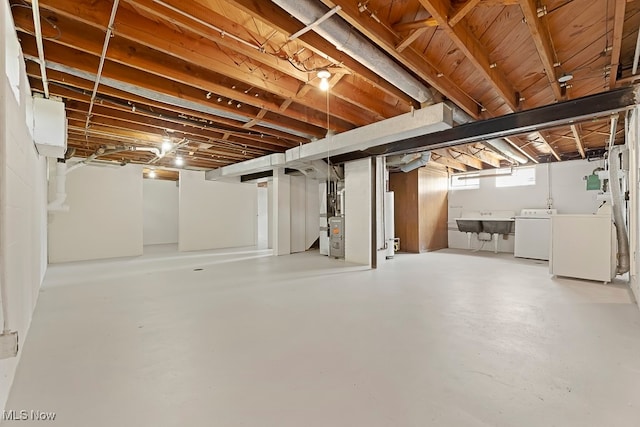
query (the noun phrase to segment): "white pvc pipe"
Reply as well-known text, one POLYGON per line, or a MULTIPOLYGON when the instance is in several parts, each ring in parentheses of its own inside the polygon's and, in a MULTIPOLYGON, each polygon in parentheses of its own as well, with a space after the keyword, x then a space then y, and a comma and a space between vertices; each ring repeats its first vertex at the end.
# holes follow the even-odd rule
POLYGON ((66 200, 67 196, 66 191, 66 175, 68 172, 66 163, 62 162, 58 162, 56 165, 56 198, 47 205, 47 210, 51 212, 66 212, 69 210, 69 206, 63 204, 66 200))
POLYGON ((633 63, 632 74, 633 75, 637 74, 638 65, 640 57, 640 30, 639 28, 637 39, 635 51, 633 63))
POLYGON ((46 71, 46 64, 45 60, 43 43, 41 25, 39 9, 39 0, 32 0, 32 12, 33 16, 36 40, 37 47, 38 53, 39 63, 44 91, 44 96, 48 99, 50 95, 49 90, 48 81, 46 71))

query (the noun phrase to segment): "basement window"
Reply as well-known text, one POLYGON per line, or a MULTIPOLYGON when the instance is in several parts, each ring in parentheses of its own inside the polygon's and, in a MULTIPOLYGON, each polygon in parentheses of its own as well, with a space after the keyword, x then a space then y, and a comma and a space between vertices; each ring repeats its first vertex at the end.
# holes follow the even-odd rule
POLYGON ((514 168, 511 174, 500 175, 496 175, 496 188, 506 187, 527 186, 535 185, 536 181, 535 167, 522 167, 518 168, 514 168))
POLYGON ((452 190, 475 189, 479 189, 479 177, 478 173, 472 173, 470 174, 457 174, 451 175, 449 188, 452 190))

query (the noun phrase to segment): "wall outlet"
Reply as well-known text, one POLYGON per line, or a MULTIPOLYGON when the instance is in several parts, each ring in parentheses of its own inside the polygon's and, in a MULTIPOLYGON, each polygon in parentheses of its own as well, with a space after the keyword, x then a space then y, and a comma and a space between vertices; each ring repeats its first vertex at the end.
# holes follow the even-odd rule
POLYGON ((5 359, 7 358, 16 357, 18 352, 18 332, 8 332, 6 333, 0 334, 0 359, 5 359))

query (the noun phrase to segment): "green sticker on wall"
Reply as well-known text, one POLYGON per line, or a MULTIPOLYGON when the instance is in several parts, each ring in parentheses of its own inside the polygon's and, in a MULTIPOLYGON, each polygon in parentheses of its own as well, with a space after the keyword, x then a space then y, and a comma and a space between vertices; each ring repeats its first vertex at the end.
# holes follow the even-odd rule
POLYGON ((593 174, 586 177, 587 179, 587 186, 586 190, 588 191, 593 190, 600 190, 601 186, 601 182, 597 174, 593 174))

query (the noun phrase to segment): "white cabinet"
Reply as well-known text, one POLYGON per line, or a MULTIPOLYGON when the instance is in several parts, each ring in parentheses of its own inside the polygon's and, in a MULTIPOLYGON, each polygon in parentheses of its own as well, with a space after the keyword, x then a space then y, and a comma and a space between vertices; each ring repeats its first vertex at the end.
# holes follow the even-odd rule
POLYGON ((611 215, 554 215, 551 219, 551 234, 550 273, 554 275, 608 282, 616 276, 616 237, 614 225, 611 215))

